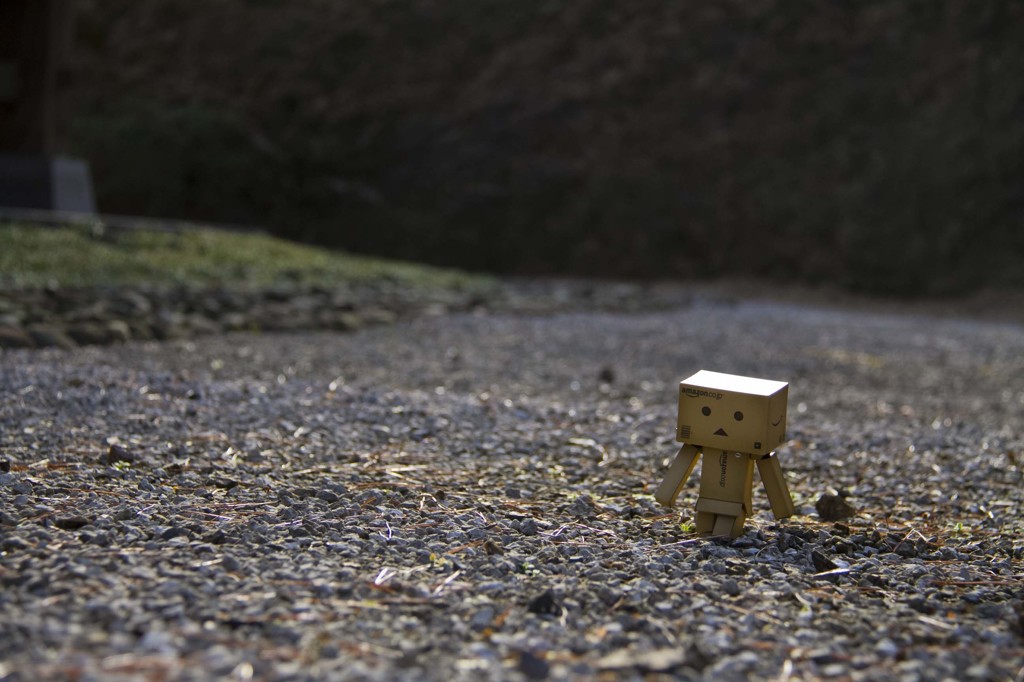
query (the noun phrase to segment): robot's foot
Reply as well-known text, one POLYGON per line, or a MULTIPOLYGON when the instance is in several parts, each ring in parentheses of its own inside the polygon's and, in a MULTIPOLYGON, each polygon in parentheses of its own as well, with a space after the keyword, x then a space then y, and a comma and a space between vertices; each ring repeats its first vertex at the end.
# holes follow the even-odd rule
POLYGON ((745 516, 732 516, 698 511, 695 525, 697 533, 703 535, 737 537, 742 535, 745 522, 745 516))
POLYGON ((739 517, 735 517, 719 515, 716 518, 712 534, 716 536, 728 536, 732 538, 739 537, 743 532, 745 518, 739 517))

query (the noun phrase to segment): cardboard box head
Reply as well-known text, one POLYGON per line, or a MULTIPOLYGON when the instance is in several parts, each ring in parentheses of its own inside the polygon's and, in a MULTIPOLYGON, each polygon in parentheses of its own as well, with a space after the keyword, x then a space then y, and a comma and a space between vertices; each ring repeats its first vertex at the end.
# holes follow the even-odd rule
POLYGON ((788 383, 701 370, 680 383, 678 418, 676 440, 696 445, 754 454, 768 454, 784 442, 787 416, 788 383))

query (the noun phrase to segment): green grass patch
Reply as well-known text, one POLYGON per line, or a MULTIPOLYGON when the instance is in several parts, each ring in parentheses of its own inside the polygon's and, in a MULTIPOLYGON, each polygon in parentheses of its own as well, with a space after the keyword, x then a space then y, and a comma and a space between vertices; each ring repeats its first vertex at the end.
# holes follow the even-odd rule
POLYGON ((157 232, 137 230, 97 230, 81 227, 45 228, 21 224, 0 224, 0 284, 10 287, 122 285, 152 283, 240 287, 295 283, 314 285, 358 284, 385 281, 417 288, 448 288, 464 290, 491 286, 494 282, 487 277, 417 264, 365 257, 295 243, 265 235, 189 228, 180 232, 157 232))

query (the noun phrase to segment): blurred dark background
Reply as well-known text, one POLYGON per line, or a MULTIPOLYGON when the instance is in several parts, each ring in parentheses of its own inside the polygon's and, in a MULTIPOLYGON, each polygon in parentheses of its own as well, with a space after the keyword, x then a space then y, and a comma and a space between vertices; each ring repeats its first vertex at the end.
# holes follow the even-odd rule
POLYGON ((593 0, 216 0, 77 0, 72 65, 59 124, 64 149, 90 161, 101 211, 258 225, 286 237, 364 252, 497 272, 657 278, 690 278, 742 274, 896 294, 942 294, 1024 283, 1024 3, 1014 1, 928 0, 666 2, 593 0))

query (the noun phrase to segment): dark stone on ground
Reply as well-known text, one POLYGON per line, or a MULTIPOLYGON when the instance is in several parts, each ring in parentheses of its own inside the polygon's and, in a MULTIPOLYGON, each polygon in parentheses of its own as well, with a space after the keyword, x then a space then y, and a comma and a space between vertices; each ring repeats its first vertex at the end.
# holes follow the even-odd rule
POLYGON ((53 525, 60 529, 69 530, 76 530, 91 523, 90 519, 79 515, 72 515, 68 516, 61 516, 54 519, 53 525))
POLYGON ((824 521, 838 521, 854 516, 857 510, 842 497, 838 495, 829 493, 824 493, 819 498, 815 504, 815 508, 820 517, 824 521))

